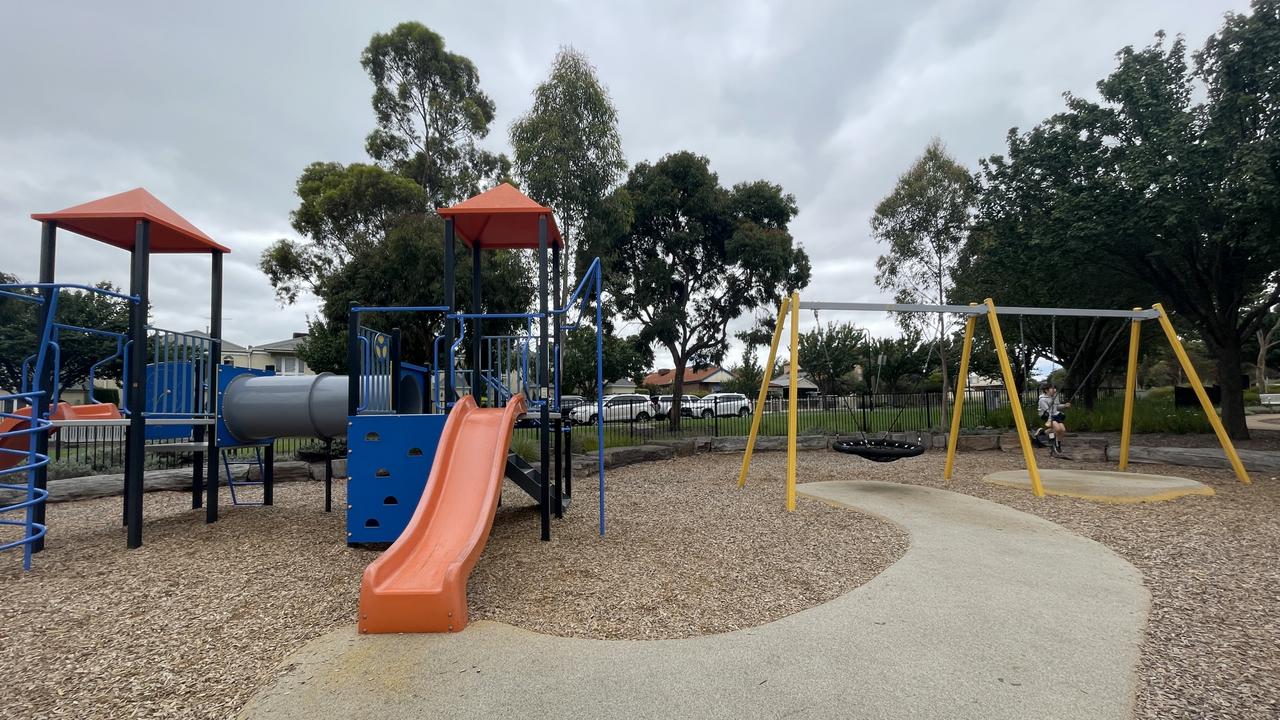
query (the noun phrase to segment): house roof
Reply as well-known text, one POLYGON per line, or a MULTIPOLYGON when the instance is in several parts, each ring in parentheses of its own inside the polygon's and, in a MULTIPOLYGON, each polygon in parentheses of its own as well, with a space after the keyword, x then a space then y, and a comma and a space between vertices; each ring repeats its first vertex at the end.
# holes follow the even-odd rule
MULTIPOLYGON (((644 385, 655 387, 674 384, 675 370, 666 368, 662 368, 646 376, 643 381, 644 385)), ((699 370, 686 369, 684 373, 684 383, 690 383, 703 382, 722 370, 718 365, 711 365, 699 370)))
POLYGON ((563 247, 563 241, 550 208, 541 205, 526 196, 509 183, 503 183, 494 188, 450 207, 436 210, 441 217, 453 219, 456 234, 470 247, 478 246, 482 249, 506 249, 539 248, 538 230, 539 218, 545 216, 548 220, 548 247, 554 246, 563 247))
MULTIPOLYGON (((233 342, 229 341, 224 338, 220 342, 221 351, 239 353, 247 352, 247 348, 233 342)), ((183 334, 204 338, 211 337, 206 333, 199 330, 185 330, 183 334)))
POLYGON ((130 251, 134 246, 137 220, 150 221, 150 253, 190 253, 214 251, 229 254, 229 249, 216 242, 143 188, 131 190, 53 212, 31 214, 32 218, 39 221, 55 221, 58 227, 130 251))
MULTIPOLYGON (((809 377, 804 371, 798 371, 797 376, 797 387, 800 389, 813 390, 817 390, 818 386, 809 377)), ((789 387, 789 373, 784 372, 773 378, 769 383, 770 387, 779 388, 785 388, 789 387)))
POLYGON ((301 341, 305 340, 307 336, 303 334, 298 335, 287 339, 262 344, 254 346, 253 350, 257 351, 278 352, 294 352, 301 341))

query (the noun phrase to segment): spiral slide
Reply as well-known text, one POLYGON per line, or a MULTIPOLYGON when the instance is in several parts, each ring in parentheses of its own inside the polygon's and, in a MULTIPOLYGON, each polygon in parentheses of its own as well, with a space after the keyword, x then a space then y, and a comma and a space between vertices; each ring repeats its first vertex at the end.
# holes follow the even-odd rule
POLYGON ((453 408, 444 426, 426 488, 406 529, 387 551, 365 569, 361 585, 358 626, 361 633, 457 632, 467 624, 466 583, 488 537, 501 491, 511 436, 517 419, 527 410, 524 396, 517 393, 503 409, 480 409, 472 397, 466 396, 453 408))

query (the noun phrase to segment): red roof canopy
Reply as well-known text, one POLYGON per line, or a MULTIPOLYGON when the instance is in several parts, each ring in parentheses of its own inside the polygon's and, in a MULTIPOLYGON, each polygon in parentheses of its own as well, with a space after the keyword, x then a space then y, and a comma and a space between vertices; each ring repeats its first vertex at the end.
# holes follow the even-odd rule
POLYGON ((55 212, 32 214, 32 218, 39 221, 56 220, 58 227, 130 251, 134 246, 136 220, 147 220, 151 222, 150 239, 150 252, 155 253, 189 253, 214 251, 229 253, 229 249, 219 244, 141 187, 55 212))
POLYGON ((438 209, 439 216, 454 219, 455 232, 469 246, 478 246, 483 249, 538 248, 538 217, 548 216, 548 246, 563 247, 563 241, 550 208, 540 205, 526 196, 509 183, 504 183, 494 188, 448 208, 438 209))

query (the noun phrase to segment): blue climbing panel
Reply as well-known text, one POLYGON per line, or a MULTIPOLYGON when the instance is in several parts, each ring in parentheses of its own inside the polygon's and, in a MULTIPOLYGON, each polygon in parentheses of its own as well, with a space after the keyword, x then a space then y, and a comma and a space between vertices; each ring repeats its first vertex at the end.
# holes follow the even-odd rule
POLYGON ((446 417, 442 415, 360 415, 349 418, 348 440, 347 543, 388 543, 396 540, 411 518, 426 484, 446 417))

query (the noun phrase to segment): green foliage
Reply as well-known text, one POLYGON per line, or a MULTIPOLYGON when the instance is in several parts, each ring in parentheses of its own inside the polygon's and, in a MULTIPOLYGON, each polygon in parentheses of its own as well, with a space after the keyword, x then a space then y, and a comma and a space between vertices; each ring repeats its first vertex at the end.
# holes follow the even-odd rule
POLYGON ((706 157, 680 151, 653 163, 639 163, 629 174, 626 184, 611 195, 601 219, 589 225, 595 233, 590 245, 605 261, 605 271, 621 317, 641 323, 640 342, 662 345, 670 354, 676 367, 674 426, 679 424, 678 404, 683 388, 683 373, 690 364, 717 362, 724 356, 728 323, 747 311, 776 304, 783 293, 806 285, 811 271, 807 255, 795 244, 787 227, 797 211, 794 198, 769 182, 740 183, 729 190, 721 186, 706 157))
MULTIPOLYGON (((1132 430, 1136 433, 1212 433, 1212 428, 1200 408, 1178 408, 1173 405, 1171 387, 1169 394, 1148 395, 1135 401, 1132 430)), ((1066 410, 1068 432, 1117 432, 1121 430, 1123 415, 1123 400, 1119 398, 1102 398, 1092 408, 1074 407, 1066 410)), ((987 423, 994 427, 1013 427, 1013 418, 1008 404, 987 413, 987 423)), ((1037 413, 1035 403, 1031 403, 1023 408, 1028 426, 1034 428, 1042 424, 1037 413)))
POLYGON ((743 350, 740 363, 727 369, 733 377, 729 381, 723 384, 723 392, 737 392, 753 398, 757 395, 764 380, 764 369, 758 359, 755 345, 745 344, 743 350))
POLYGON ((513 168, 527 195, 555 210, 564 236, 566 262, 574 268, 575 246, 587 216, 597 208, 608 191, 627 168, 617 127, 619 117, 607 90, 599 81, 587 57, 570 47, 562 47, 555 57, 549 77, 534 90, 532 108, 510 125, 510 140, 514 153, 513 168))
MULTIPOLYGON (((7 297, 0 297, 0 388, 18 388, 21 384, 21 365, 38 347, 39 305, 7 297)), ((129 321, 129 306, 126 301, 96 293, 66 289, 58 298, 55 321, 63 324, 122 333, 127 332, 129 321)), ((115 339, 64 330, 60 334, 61 359, 58 384, 64 389, 80 385, 86 381, 91 366, 117 352, 115 339)), ((121 378, 122 366, 119 360, 99 367, 95 372, 95 379, 117 380, 121 378)), ((15 283, 20 281, 15 277, 0 272, 0 283, 15 283)), ((106 281, 95 284, 97 288, 119 292, 118 288, 106 281)))
POLYGON ((829 395, 849 393, 854 384, 854 372, 863 359, 867 339, 866 332, 850 322, 829 322, 825 328, 820 325, 808 332, 800 334, 798 351, 800 367, 804 368, 818 386, 821 393, 829 395))
POLYGON ((1189 62, 1183 40, 1167 43, 1162 32, 1146 49, 1122 48, 1115 71, 1098 84, 1101 103, 1068 96, 1067 109, 1023 135, 1011 130, 1008 160, 992 158, 991 168, 1018 178, 1020 192, 995 201, 1015 203, 1027 213, 1036 199, 1061 228, 1058 238, 1069 252, 1088 259, 1091 268, 1115 267, 1130 285, 1145 286, 1175 314, 1179 323, 1195 329, 1215 359, 1223 392, 1223 421, 1232 437, 1247 438, 1242 401, 1242 348, 1280 297, 1277 269, 1280 265, 1280 172, 1280 94, 1274 91, 1280 81, 1280 1, 1254 0, 1251 15, 1228 13, 1222 27, 1189 62))
MULTIPOLYGON (((316 162, 307 167, 297 181, 298 208, 292 213, 292 226, 306 241, 280 240, 263 253, 260 263, 283 303, 294 303, 302 292, 311 291, 321 299, 321 314, 309 321, 309 338, 299 346, 299 355, 315 371, 346 372, 346 330, 349 304, 403 306, 443 304, 443 223, 431 210, 476 193, 484 182, 509 176, 509 161, 476 147, 494 117, 494 103, 479 89, 479 74, 469 59, 446 51, 440 36, 418 23, 402 23, 388 33, 374 35, 360 61, 376 87, 372 100, 379 126, 368 136, 367 151, 378 164, 316 162)), ((482 262, 483 312, 524 312, 532 301, 534 280, 519 255, 509 251, 486 252, 482 262)), ((364 315, 361 322, 384 331, 400 327, 405 360, 429 362, 434 338, 444 330, 437 315, 417 313, 392 316, 364 315)), ((471 254, 459 251, 455 268, 455 307, 470 308, 471 254)), ((515 323, 493 321, 484 328, 488 335, 510 331, 515 323)))
POLYGON ((305 169, 295 185, 300 204, 291 214, 293 229, 310 240, 306 244, 280 239, 263 253, 259 266, 271 281, 280 302, 295 303, 299 293, 305 290, 320 293, 325 282, 354 258, 373 250, 398 228, 422 226, 430 208, 429 198, 422 188, 412 180, 372 165, 358 163, 345 166, 335 162, 315 162, 305 169))
POLYGON ((418 22, 404 22, 387 33, 376 33, 361 56, 361 64, 376 87, 371 101, 378 126, 367 138, 366 151, 379 164, 417 182, 425 190, 428 202, 439 208, 478 193, 483 183, 507 176, 510 170, 509 159, 478 148, 477 141, 485 137, 496 112, 494 103, 480 88, 479 71, 467 57, 446 51, 443 37, 418 22))
MULTIPOLYGON (((976 185, 968 170, 948 155, 940 139, 934 138, 908 171, 900 177, 893 191, 879 203, 871 220, 872 234, 889 248, 877 260, 877 286, 894 292, 897 303, 944 303, 952 284, 951 273, 957 262, 968 231, 976 196, 976 185)), ((945 314, 897 313, 894 317, 905 330, 920 333, 926 327, 935 328, 937 352, 942 360, 942 383, 947 384, 947 347, 950 335, 945 314)))
MULTIPOLYGON (((299 345, 299 356, 316 372, 346 372, 346 335, 349 304, 426 306, 440 304, 444 294, 441 270, 443 266, 442 222, 435 216, 418 216, 394 228, 390 235, 327 276, 316 290, 321 299, 321 317, 311 320, 308 339, 299 345)), ((522 312, 533 301, 534 279, 519 255, 507 250, 482 254, 482 312, 522 312)), ((361 323, 385 331, 398 327, 402 330, 403 358, 412 362, 430 362, 434 339, 444 331, 439 313, 417 313, 386 315, 362 314, 361 323)), ((471 255, 459 252, 457 259, 454 306, 469 308, 471 297, 471 255)), ((489 321, 485 327, 486 334, 502 334, 514 329, 517 321, 489 321)))
MULTIPOLYGON (((564 374, 561 383, 562 394, 578 394, 594 398, 596 394, 596 359, 595 330, 589 327, 581 327, 565 333, 565 345, 562 360, 564 374)), ((654 360, 651 347, 641 342, 635 337, 620 337, 607 332, 602 336, 603 350, 603 379, 606 384, 622 379, 637 379, 654 360)))

